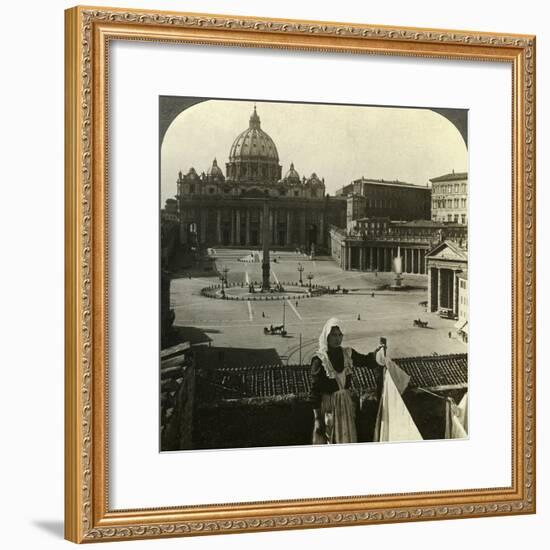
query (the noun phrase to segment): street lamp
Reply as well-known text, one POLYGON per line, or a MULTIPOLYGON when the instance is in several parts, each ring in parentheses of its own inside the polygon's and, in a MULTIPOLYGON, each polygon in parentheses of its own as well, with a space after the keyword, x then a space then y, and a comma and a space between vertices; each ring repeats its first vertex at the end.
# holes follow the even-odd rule
POLYGON ((300 264, 302 263, 299 263, 299 267, 297 269, 299 273, 299 283, 301 287, 303 284, 302 273, 303 275, 304 267, 300 264))
POLYGON ((224 287, 224 282, 227 287, 227 273, 229 272, 229 268, 225 267, 222 270, 223 276, 221 277, 222 281, 222 291, 224 287))
POLYGON ((307 276, 307 278, 309 282, 309 288, 311 291, 312 285, 312 280, 314 276, 312 273, 308 273, 307 276))

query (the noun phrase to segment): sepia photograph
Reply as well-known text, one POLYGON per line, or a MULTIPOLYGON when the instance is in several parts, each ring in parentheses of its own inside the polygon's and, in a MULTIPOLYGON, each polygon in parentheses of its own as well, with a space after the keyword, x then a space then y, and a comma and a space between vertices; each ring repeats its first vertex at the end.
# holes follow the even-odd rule
POLYGON ((161 451, 447 440, 468 438, 468 109, 309 103, 174 96, 159 96, 160 224, 159 290, 160 294, 159 439, 161 451))

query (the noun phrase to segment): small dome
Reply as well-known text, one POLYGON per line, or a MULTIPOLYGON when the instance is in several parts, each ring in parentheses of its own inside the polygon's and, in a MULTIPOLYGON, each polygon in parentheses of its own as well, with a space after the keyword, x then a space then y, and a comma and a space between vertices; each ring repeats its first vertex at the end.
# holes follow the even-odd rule
POLYGON ((194 168, 195 167, 191 167, 189 171, 185 176, 186 179, 200 179, 199 176, 194 168))
POLYGON ((307 183, 311 185, 317 185, 322 184, 321 180, 319 178, 316 174, 317 173, 312 173, 312 175, 308 178, 307 183))
POLYGON ((224 179, 224 175, 220 167, 218 166, 216 157, 214 159, 212 165, 208 170, 207 175, 211 178, 215 178, 224 179))
POLYGON ((291 163, 290 168, 286 174, 284 179, 289 183, 300 183, 300 176, 296 170, 295 171, 294 165, 295 164, 291 163))

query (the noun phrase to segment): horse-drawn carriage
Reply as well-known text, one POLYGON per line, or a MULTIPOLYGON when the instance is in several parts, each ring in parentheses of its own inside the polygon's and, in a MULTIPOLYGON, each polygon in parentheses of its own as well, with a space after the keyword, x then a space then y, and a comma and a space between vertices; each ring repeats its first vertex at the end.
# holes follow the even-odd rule
POLYGON ((275 335, 279 334, 283 337, 287 335, 287 331, 285 330, 284 325, 275 326, 271 325, 269 326, 271 327, 264 327, 264 334, 267 335, 275 335))
POLYGON ((413 321, 413 325, 414 327, 423 328, 428 328, 428 321, 423 321, 420 319, 416 319, 414 320, 413 321))

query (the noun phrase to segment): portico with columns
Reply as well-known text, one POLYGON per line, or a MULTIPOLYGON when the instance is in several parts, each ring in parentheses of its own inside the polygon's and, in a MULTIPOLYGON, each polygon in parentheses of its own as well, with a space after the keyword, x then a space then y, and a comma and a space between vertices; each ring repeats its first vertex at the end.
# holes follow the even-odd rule
POLYGON ((452 317, 458 318, 459 312, 459 283, 460 275, 467 272, 468 258, 466 249, 462 248, 454 241, 445 241, 440 243, 426 254, 426 267, 428 274, 428 310, 432 312, 452 311, 452 317))

